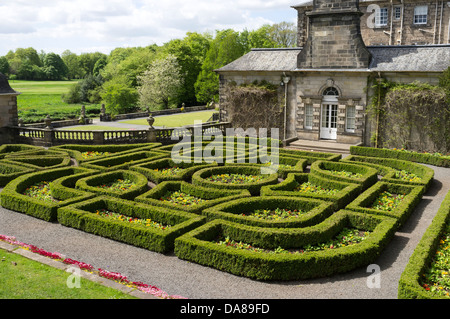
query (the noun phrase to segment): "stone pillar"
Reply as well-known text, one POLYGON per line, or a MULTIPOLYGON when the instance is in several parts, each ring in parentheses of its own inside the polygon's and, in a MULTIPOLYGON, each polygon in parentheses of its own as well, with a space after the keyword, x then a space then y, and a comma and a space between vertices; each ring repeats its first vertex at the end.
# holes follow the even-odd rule
POLYGON ((151 113, 150 113, 148 118, 147 121, 150 127, 147 134, 147 140, 149 143, 153 143, 157 141, 156 136, 156 131, 154 127, 153 126, 155 120, 154 119, 151 113))
POLYGON ((17 92, 11 88, 7 79, 1 72, 0 74, 0 144, 10 143, 14 142, 14 136, 10 136, 7 126, 18 126, 17 96, 21 94, 17 92))

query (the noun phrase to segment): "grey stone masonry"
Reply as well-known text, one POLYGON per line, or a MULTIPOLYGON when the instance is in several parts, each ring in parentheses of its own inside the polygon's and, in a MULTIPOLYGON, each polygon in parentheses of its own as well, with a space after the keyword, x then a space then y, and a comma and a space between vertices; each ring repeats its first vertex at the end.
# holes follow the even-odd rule
POLYGON ((314 9, 310 12, 306 14, 309 16, 309 35, 304 50, 298 55, 298 69, 367 69, 369 66, 371 55, 367 49, 361 36, 360 23, 360 18, 362 14, 358 8, 358 1, 335 0, 331 1, 316 0, 314 3, 314 9))

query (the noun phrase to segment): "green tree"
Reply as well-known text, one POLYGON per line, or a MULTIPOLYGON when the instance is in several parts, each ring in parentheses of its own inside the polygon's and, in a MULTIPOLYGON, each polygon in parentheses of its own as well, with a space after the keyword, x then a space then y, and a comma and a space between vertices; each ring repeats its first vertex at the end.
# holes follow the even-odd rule
POLYGON ((68 71, 67 73, 67 77, 69 80, 74 79, 78 79, 82 78, 83 73, 81 68, 80 65, 78 55, 74 53, 69 50, 65 50, 61 55, 61 57, 67 67, 68 71))
POLYGON ((195 84, 195 88, 197 100, 202 103, 208 103, 213 99, 217 100, 219 91, 219 76, 214 71, 214 70, 224 66, 242 56, 247 52, 247 47, 239 33, 230 29, 218 31, 215 38, 212 42, 210 47, 207 53, 200 73, 195 84))
POLYGON ((4 75, 8 75, 9 73, 10 66, 8 61, 6 57, 5 56, 1 56, 3 57, 0 57, 0 73, 3 73, 4 75))
POLYGON ((169 109, 170 103, 177 102, 176 99, 183 84, 183 75, 179 64, 175 56, 170 54, 164 58, 156 60, 149 66, 148 70, 144 72, 142 76, 138 76, 138 81, 139 85, 138 89, 139 97, 139 105, 143 108, 149 107, 154 109, 156 107, 162 106, 163 109, 169 109))
POLYGON ((44 60, 44 65, 43 69, 45 74, 46 74, 48 80, 60 80, 64 79, 67 75, 68 73, 68 69, 61 57, 57 54, 53 53, 49 53, 45 55, 44 60))
POLYGON ((133 88, 127 78, 122 76, 123 77, 116 77, 113 79, 104 83, 100 92, 100 96, 105 104, 106 110, 111 114, 120 114, 132 112, 136 110, 137 106, 138 98, 138 94, 135 88, 133 88))

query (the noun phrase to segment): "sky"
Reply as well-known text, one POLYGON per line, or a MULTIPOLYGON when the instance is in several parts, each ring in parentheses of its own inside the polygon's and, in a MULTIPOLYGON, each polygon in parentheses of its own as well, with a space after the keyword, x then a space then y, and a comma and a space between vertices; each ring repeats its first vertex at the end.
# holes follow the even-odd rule
POLYGON ((254 30, 265 24, 279 23, 283 21, 296 23, 297 11, 290 7, 306 1, 303 0, 187 0, 43 0, 0 0, 0 57, 12 49, 33 47, 39 52, 62 54, 66 49, 78 54, 98 51, 107 54, 117 47, 142 47, 153 44, 161 45, 173 39, 183 38, 187 32, 197 32, 201 33, 230 28, 237 31, 254 30))

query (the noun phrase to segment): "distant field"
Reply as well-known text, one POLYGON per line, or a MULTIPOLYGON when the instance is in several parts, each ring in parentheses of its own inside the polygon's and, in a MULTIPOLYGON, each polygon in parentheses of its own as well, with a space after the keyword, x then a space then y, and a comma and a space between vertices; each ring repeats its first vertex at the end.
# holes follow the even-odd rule
MULTIPOLYGON (((178 127, 188 125, 193 125, 196 120, 200 121, 205 122, 210 118, 215 111, 212 110, 208 111, 197 112, 187 113, 181 113, 173 115, 161 116, 154 116, 155 121, 153 126, 157 127, 161 126, 170 127, 178 127)), ((140 125, 148 125, 147 119, 139 119, 137 120, 130 120, 120 121, 120 123, 140 125)))
MULTIPOLYGON (((9 82, 13 89, 21 93, 18 97, 18 108, 19 118, 23 119, 25 123, 35 122, 39 122, 49 114, 55 120, 59 120, 67 118, 75 118, 79 117, 82 104, 68 104, 62 101, 61 94, 68 92, 70 86, 75 84, 77 81, 23 81, 15 80, 9 82)), ((87 114, 100 114, 100 105, 92 104, 86 104, 86 110, 87 114)))

